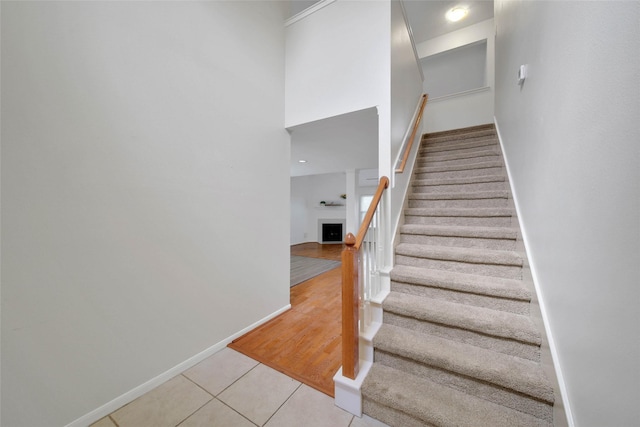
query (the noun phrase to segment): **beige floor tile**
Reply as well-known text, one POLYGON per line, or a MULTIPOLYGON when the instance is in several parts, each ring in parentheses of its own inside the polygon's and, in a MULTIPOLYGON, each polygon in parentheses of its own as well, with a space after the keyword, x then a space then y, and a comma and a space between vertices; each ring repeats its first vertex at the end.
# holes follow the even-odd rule
POLYGON ((90 427, 117 427, 109 417, 107 416, 90 425, 90 427))
POLYGON ((212 396, 184 377, 180 375, 159 386, 110 415, 119 427, 160 427, 167 426, 174 427, 212 399, 212 396))
POLYGON ((227 427, 231 426, 236 427, 255 427, 255 425, 227 406, 222 403, 218 400, 214 399, 199 410, 178 426, 181 427, 227 427))
POLYGON ((238 352, 229 348, 226 348, 216 353, 183 373, 187 377, 215 396, 217 395, 257 365, 258 362, 238 352))
POLYGON ((317 427, 348 427, 353 417, 353 415, 335 406, 333 399, 326 395, 303 384, 293 395, 276 413, 269 421, 265 427, 285 427, 294 426, 317 427))
POLYGON ((294 392, 300 383, 275 370, 264 365, 260 364, 219 395, 219 399, 258 425, 263 425, 294 392))
POLYGON ((349 427, 389 427, 388 425, 380 421, 363 414, 362 418, 354 417, 354 418, 349 427))

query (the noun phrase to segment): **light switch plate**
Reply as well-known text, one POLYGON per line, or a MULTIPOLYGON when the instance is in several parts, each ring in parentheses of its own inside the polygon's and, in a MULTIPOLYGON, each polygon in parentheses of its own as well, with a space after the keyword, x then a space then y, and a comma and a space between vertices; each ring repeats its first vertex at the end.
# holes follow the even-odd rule
POLYGON ((526 65, 521 65, 518 70, 518 78, 517 83, 518 85, 522 85, 524 82, 525 81, 527 72, 526 65))

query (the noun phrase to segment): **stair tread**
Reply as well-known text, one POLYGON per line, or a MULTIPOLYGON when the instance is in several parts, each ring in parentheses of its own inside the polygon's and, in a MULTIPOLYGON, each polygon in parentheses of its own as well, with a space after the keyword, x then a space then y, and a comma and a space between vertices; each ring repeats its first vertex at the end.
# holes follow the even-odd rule
POLYGON ((523 266, 523 258, 522 254, 514 251, 482 249, 457 247, 434 246, 409 243, 400 243, 396 248, 396 254, 401 255, 420 258, 426 258, 450 261, 455 261, 476 264, 519 266, 523 266))
POLYGON ((403 412, 428 424, 446 427, 452 426, 471 427, 550 427, 549 423, 532 416, 470 395, 443 385, 405 373, 390 367, 374 363, 362 387, 363 397, 378 402, 383 405, 403 412))
POLYGON ((438 172, 455 171, 468 170, 489 168, 502 167, 502 163, 497 160, 491 160, 482 162, 453 165, 428 166, 424 167, 415 167, 415 173, 423 173, 438 172))
POLYGON ((510 279, 478 275, 471 274, 401 265, 396 265, 391 272, 391 280, 397 282, 407 283, 424 286, 429 286, 469 293, 527 301, 531 300, 531 293, 524 285, 521 280, 510 279))
POLYGON ((493 191, 458 192, 426 193, 412 193, 408 195, 408 200, 467 200, 490 199, 509 199, 509 192, 506 190, 495 190, 493 191))
POLYGON ((518 228, 500 227, 461 226, 428 225, 420 224, 405 224, 400 227, 400 234, 414 234, 438 236, 453 237, 488 238, 489 239, 505 239, 514 240, 517 238, 518 228))
POLYGON ((506 180, 505 175, 487 175, 483 176, 466 177, 446 178, 435 178, 415 180, 412 184, 413 187, 420 186, 450 185, 471 184, 494 182, 505 182, 506 180))
POLYGON ((384 310, 407 317, 411 317, 415 319, 482 333, 486 335, 509 339, 532 345, 541 345, 541 336, 529 317, 512 313, 425 297, 405 294, 397 292, 390 292, 383 304, 384 310))
POLYGON ((427 365, 496 385, 551 404, 554 402, 553 389, 541 368, 540 364, 529 360, 446 339, 383 323, 374 340, 374 347, 379 350, 390 353, 427 365))
POLYGON ((405 209, 405 215, 424 216, 462 217, 509 217, 514 215, 515 211, 511 208, 493 207, 484 207, 482 208, 409 208, 405 209))

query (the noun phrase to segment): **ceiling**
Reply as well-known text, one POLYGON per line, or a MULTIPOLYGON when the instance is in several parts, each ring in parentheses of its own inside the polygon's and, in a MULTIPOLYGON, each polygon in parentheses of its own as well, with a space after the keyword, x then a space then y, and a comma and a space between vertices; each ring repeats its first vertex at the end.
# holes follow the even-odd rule
MULTIPOLYGON (((372 108, 289 128, 291 139, 291 155, 290 176, 311 175, 338 172, 354 169, 363 169, 378 168, 378 120, 376 108, 372 108), (308 160, 300 164, 299 160, 308 160)), ((466 27, 493 17, 493 1, 475 0, 460 1, 446 0, 403 0, 404 4, 416 44, 429 39, 466 27), (445 18, 445 13, 455 6, 463 6, 469 9, 468 17, 456 23, 450 23, 445 18)))
POLYGON ((419 43, 474 24, 489 19, 493 17, 493 0, 488 1, 484 0, 469 0, 465 1, 449 0, 440 1, 424 0, 405 0, 403 1, 414 37, 415 42, 419 43), (469 12, 466 18, 456 23, 448 22, 445 18, 446 12, 456 6, 461 6, 466 8, 469 12))
POLYGON ((378 160, 378 116, 376 107, 350 113, 289 128, 291 135, 291 176, 297 176, 341 172, 351 169, 358 169, 377 168, 378 160), (299 160, 308 160, 300 164, 299 160))

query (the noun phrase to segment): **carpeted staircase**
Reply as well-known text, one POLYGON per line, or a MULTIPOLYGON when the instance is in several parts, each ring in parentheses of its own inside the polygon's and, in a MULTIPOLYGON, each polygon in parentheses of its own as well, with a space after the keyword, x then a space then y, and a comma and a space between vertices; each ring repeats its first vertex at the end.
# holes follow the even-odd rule
POLYGON ((395 266, 391 273, 391 292, 383 303, 383 324, 374 340, 374 364, 362 387, 364 412, 392 426, 549 426, 553 424, 553 388, 540 366, 541 336, 529 316, 531 293, 522 281, 524 254, 516 251, 518 224, 515 212, 510 206, 510 189, 494 125, 482 126, 424 135, 419 152, 403 225, 400 230, 400 241, 395 250, 395 266))

